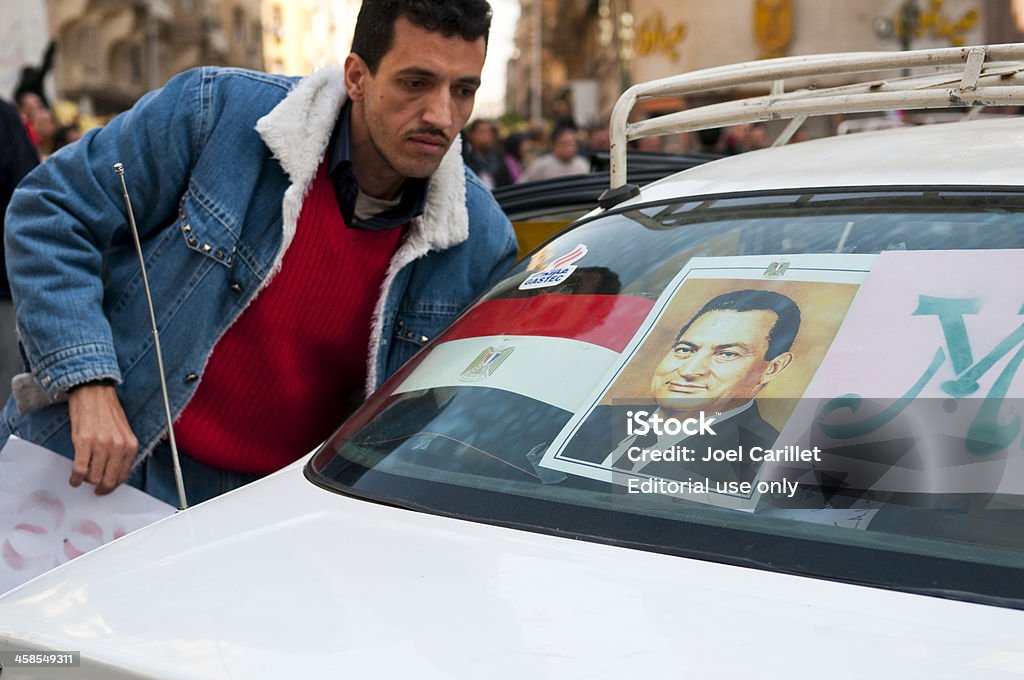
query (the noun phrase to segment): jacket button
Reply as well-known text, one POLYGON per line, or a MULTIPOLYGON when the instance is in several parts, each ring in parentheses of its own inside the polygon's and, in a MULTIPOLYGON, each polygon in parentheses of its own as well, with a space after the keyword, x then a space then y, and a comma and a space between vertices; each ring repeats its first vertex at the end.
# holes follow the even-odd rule
POLYGON ((184 384, 190 384, 195 383, 200 377, 195 373, 190 372, 184 376, 184 384))
POLYGON ((241 293, 243 289, 240 283, 236 281, 230 284, 229 289, 234 293, 241 293))

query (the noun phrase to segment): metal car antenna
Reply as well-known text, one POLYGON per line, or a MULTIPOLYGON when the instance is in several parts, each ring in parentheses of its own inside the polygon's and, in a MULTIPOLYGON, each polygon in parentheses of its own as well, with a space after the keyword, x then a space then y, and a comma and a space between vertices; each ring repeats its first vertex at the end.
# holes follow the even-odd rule
POLYGON ((149 313, 162 395, 175 481, 179 500, 179 509, 184 511, 188 507, 178 452, 174 432, 168 392, 157 323, 140 239, 126 183, 123 163, 114 163, 114 170, 120 179, 129 222, 139 262, 140 270, 149 313))

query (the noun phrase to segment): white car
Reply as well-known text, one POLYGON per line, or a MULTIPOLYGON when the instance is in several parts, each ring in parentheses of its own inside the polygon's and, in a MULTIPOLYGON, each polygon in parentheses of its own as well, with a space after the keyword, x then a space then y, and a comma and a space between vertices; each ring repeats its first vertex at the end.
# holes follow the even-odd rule
MULTIPOLYGON (((0 597, 1 677, 148 678, 354 677, 399 678, 1011 678, 1024 674, 1024 455, 1021 444, 1024 346, 1024 117, 1008 117, 852 134, 752 152, 698 166, 638 190, 618 183, 598 209, 533 253, 395 376, 311 456, 256 483, 153 524, 40 576, 0 597), (756 317, 771 324, 738 341, 726 325, 756 317), (755 306, 784 297, 799 309, 799 324, 783 332, 784 307, 755 306), (725 375, 742 362, 755 367, 734 380, 725 375), (78 652, 76 668, 61 667, 64 652, 78 652)), ((627 125, 621 109, 612 136, 617 145, 643 134, 753 120, 868 108, 865 97, 882 94, 881 107, 932 107, 936 90, 947 102, 1024 103, 1016 65, 986 63, 1024 58, 1024 46, 905 53, 825 56, 750 64, 682 77, 674 86, 737 85, 737 73, 832 77, 840 66, 891 68, 957 62, 957 75, 881 81, 839 90, 780 91, 739 104, 627 125)), ((673 89, 665 82, 629 91, 624 104, 673 89)))

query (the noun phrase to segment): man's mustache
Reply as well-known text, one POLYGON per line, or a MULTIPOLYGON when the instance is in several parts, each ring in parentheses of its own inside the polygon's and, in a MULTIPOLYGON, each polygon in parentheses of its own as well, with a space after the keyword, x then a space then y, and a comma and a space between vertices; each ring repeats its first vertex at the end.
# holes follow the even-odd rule
POLYGON ((426 129, 415 130, 407 133, 406 137, 424 136, 428 136, 437 138, 439 143, 449 145, 451 141, 448 136, 443 130, 435 128, 424 128, 426 129))

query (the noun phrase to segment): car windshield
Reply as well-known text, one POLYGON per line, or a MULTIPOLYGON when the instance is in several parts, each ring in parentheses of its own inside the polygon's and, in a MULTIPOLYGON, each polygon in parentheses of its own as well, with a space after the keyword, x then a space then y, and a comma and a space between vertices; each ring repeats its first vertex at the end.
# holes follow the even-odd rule
POLYGON ((1024 608, 1024 453, 1021 435, 1024 295, 1016 281, 1024 264, 1024 196, 1013 190, 904 188, 884 191, 862 189, 698 197, 632 206, 586 219, 534 252, 378 391, 310 460, 306 476, 326 488, 399 506, 506 526, 676 555, 1024 608))

